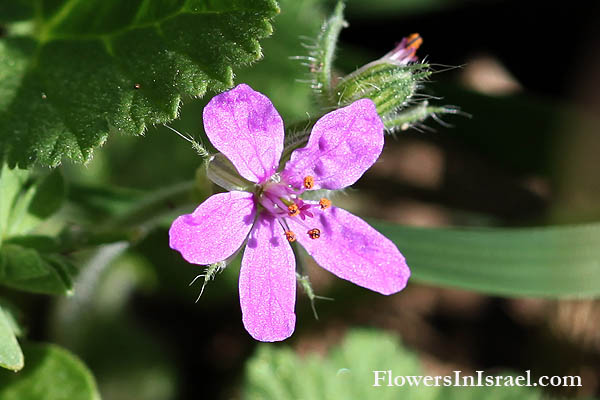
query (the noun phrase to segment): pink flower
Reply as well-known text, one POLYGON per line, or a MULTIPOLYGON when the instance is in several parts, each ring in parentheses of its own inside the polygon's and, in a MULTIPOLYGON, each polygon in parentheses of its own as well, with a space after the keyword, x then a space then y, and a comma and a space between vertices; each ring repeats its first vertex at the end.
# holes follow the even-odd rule
POLYGON ((298 241, 321 267, 344 279, 386 295, 401 291, 405 286, 410 274, 404 258, 393 243, 359 218, 344 210, 331 205, 330 200, 311 201, 300 198, 306 191, 318 189, 338 190, 353 184, 379 158, 383 145, 383 125, 371 100, 363 99, 323 116, 315 125, 306 146, 295 150, 281 172, 277 172, 284 145, 284 130, 283 121, 267 97, 242 84, 229 91, 214 97, 204 109, 203 118, 207 136, 215 147, 230 160, 241 176, 255 184, 253 192, 233 191, 212 195, 192 213, 178 217, 170 228, 170 247, 178 251, 190 263, 205 265, 219 262, 233 255, 246 242, 239 279, 239 292, 244 326, 255 339, 262 341, 278 341, 288 337, 294 332, 296 288, 295 259, 289 242, 298 241))

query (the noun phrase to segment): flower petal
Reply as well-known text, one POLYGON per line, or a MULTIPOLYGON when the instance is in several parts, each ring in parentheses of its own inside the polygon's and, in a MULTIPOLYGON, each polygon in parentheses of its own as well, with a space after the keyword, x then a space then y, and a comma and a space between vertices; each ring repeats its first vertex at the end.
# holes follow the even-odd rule
POLYGON ((191 263, 205 265, 224 260, 238 250, 248 235, 253 224, 256 212, 256 207, 252 193, 236 191, 213 195, 197 207, 193 213, 180 216, 174 221, 169 231, 171 248, 180 252, 186 261, 191 263))
POLYGON ((304 223, 310 227, 320 229, 320 237, 312 240, 306 233, 306 229, 292 218, 287 219, 288 225, 296 234, 297 239, 320 266, 341 278, 348 280, 360 286, 388 295, 402 290, 405 286, 410 275, 410 271, 403 256, 392 242, 361 219, 342 209, 334 207, 330 207, 304 223))
POLYGON ((203 118, 205 131, 212 144, 233 163, 241 176, 255 183, 262 182, 276 172, 283 148, 284 136, 284 129, 283 122, 270 100, 264 95, 255 91, 247 85, 241 84, 232 89, 213 97, 203 111, 203 118))
POLYGON ((294 151, 282 174, 283 178, 290 184, 296 187, 302 187, 304 178, 308 176, 314 177, 315 182, 314 189, 340 189, 350 185, 357 181, 362 175, 378 158, 382 150, 384 142, 383 130, 384 126, 376 110, 374 103, 369 99, 361 99, 345 107, 327 114, 317 121, 313 129, 306 147, 294 151))
POLYGON ((294 310, 296 295, 295 259, 291 247, 285 237, 283 229, 271 216, 262 214, 258 218, 243 255, 239 279, 239 292, 244 326, 254 339, 268 342, 284 340, 293 334, 295 324, 295 317, 294 310))

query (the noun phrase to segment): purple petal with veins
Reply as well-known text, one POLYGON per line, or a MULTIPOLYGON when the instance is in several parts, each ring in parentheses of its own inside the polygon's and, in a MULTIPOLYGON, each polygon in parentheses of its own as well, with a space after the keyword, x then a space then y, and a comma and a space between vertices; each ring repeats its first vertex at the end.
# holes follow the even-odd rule
POLYGON ((267 97, 244 84, 240 84, 233 89, 215 96, 204 109, 203 116, 205 131, 212 144, 232 162, 242 177, 256 183, 263 182, 276 172, 283 148, 284 138, 284 132, 283 121, 270 101, 267 97))
POLYGON ((294 310, 296 294, 295 258, 290 245, 285 238, 284 231, 274 218, 266 214, 261 214, 258 218, 254 228, 250 236, 243 256, 239 280, 239 294, 244 326, 254 339, 268 342, 284 340, 293 333, 295 325, 295 317, 294 310))
POLYGON ((319 239, 311 239, 306 233, 306 228, 291 218, 287 221, 290 229, 296 233, 297 239, 320 266, 341 278, 348 280, 358 285, 386 295, 396 293, 404 288, 410 275, 410 271, 403 256, 392 242, 361 219, 342 209, 331 206, 306 223, 312 229, 318 229, 320 233, 319 239))
POLYGON ((240 248, 251 229, 255 218, 256 208, 253 194, 248 192, 232 191, 211 196, 199 206, 193 213, 180 216, 174 221, 169 231, 170 247, 180 252, 186 261, 195 264, 207 265, 224 260, 240 248))
POLYGON ((345 107, 329 113, 318 120, 313 128, 307 145, 303 148, 294 150, 282 173, 282 178, 288 183, 296 187, 302 187, 304 178, 308 176, 314 177, 314 189, 324 188, 334 190, 350 186, 360 178, 366 170, 372 166, 379 156, 382 150, 384 142, 384 126, 376 110, 374 103, 369 99, 361 99, 345 107))

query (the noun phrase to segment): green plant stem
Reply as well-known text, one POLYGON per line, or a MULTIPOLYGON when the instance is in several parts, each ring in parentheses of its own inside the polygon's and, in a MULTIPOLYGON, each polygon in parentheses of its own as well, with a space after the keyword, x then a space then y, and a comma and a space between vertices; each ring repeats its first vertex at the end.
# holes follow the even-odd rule
POLYGON ((191 204, 196 186, 195 181, 188 181, 171 186, 149 195, 132 206, 129 210, 122 214, 118 215, 111 219, 101 226, 101 230, 118 230, 123 228, 127 230, 136 229, 147 229, 155 226, 158 221, 167 214, 171 214, 178 209, 185 205, 191 204))

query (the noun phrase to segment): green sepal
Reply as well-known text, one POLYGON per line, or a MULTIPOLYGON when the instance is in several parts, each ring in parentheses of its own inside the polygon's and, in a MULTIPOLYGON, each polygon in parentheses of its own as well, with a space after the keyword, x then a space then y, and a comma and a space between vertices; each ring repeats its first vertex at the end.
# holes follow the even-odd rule
POLYGON ((214 154, 216 155, 211 156, 207 164, 206 171, 207 177, 215 184, 229 191, 239 190, 244 191, 250 190, 255 184, 241 177, 233 164, 221 153, 214 154))
POLYGON ((386 114, 383 119, 384 125, 388 132, 404 131, 414 126, 418 125, 429 118, 433 118, 442 123, 438 116, 448 114, 458 114, 462 112, 457 107, 451 106, 431 106, 427 100, 425 100, 413 106, 400 110, 386 114))

